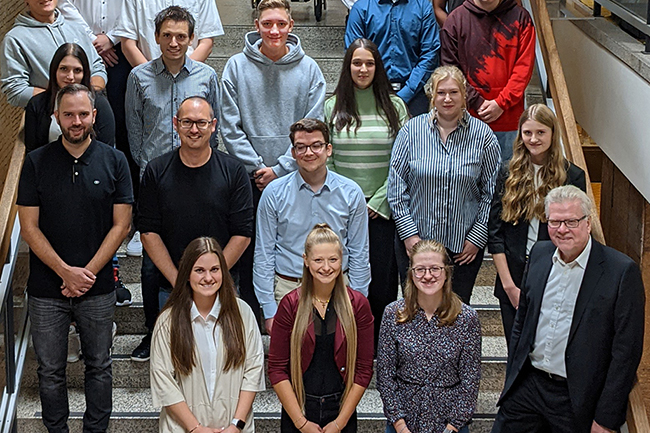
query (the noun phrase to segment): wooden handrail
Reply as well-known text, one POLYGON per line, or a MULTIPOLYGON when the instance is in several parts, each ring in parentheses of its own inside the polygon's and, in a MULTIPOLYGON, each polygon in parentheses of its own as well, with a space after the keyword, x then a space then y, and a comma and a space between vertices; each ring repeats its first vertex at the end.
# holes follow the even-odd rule
MULTIPOLYGON (((550 18, 545 0, 531 0, 531 6, 537 34, 545 65, 551 93, 562 134, 562 139, 567 157, 572 162, 584 170, 586 178, 587 193, 594 203, 593 192, 585 159, 563 70, 557 48, 550 18)), ((650 433, 650 425, 638 379, 638 377, 630 394, 626 420, 630 433, 650 433)), ((605 241, 599 215, 593 215, 592 222, 592 236, 605 245, 605 241)))
POLYGON ((25 147, 23 141, 20 137, 20 132, 24 127, 24 115, 23 115, 13 149, 8 168, 2 192, 0 196, 0 233, 3 237, 0 241, 0 258, 3 264, 8 253, 11 239, 11 235, 17 211, 16 200, 20 175, 25 156, 25 147))

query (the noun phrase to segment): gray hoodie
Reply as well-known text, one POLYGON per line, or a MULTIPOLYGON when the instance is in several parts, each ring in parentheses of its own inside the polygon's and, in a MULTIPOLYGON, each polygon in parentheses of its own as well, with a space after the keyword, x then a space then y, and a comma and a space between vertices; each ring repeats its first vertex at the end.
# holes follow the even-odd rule
POLYGON ((25 107, 33 95, 34 87, 46 88, 49 80, 49 67, 52 57, 59 46, 66 42, 78 44, 83 48, 89 60, 91 72, 91 76, 100 76, 107 82, 107 74, 101 58, 97 53, 83 27, 73 22, 67 22, 57 8, 54 23, 43 23, 36 20, 26 13, 20 14, 16 19, 13 27, 6 35, 1 45, 0 66, 1 75, 0 80, 1 91, 7 96, 8 102, 15 106, 25 107))
POLYGON ((325 81, 322 73, 315 61, 304 53, 297 36, 289 34, 287 42, 290 51, 276 63, 260 52, 261 38, 258 32, 249 32, 245 37, 245 47, 242 53, 236 54, 229 59, 222 74, 221 99, 221 131, 224 143, 229 153, 244 163, 248 172, 271 166, 276 175, 282 176, 296 169, 290 150, 289 127, 296 121, 305 117, 323 119, 323 107, 326 91, 325 81))

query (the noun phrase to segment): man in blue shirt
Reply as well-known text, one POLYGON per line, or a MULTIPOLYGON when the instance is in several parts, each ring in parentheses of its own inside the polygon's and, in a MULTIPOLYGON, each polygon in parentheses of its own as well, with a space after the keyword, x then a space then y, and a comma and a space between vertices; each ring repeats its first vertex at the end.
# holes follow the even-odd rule
POLYGON ((350 11, 345 34, 346 49, 355 40, 359 38, 369 39, 377 45, 388 76, 399 96, 408 105, 411 115, 415 116, 429 111, 429 102, 423 90, 424 85, 433 71, 439 64, 439 29, 430 0, 358 0, 350 11))
POLYGON ((256 241, 253 274, 253 283, 256 295, 263 310, 267 331, 271 331, 278 303, 285 294, 299 286, 301 282, 305 239, 315 224, 326 222, 339 236, 343 245, 343 270, 348 272, 349 286, 367 296, 370 277, 368 227, 368 213, 364 195, 360 187, 353 181, 327 169, 327 160, 332 152, 327 124, 315 119, 303 119, 290 126, 290 137, 292 144, 292 154, 299 168, 295 171, 269 183, 262 193, 257 214, 256 241))

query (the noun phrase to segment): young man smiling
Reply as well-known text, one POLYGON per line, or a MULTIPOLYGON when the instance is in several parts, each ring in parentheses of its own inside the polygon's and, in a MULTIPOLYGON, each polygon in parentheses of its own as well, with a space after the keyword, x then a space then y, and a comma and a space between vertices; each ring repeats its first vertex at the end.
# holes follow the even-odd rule
POLYGON ((267 331, 271 331, 277 306, 282 297, 300 285, 303 267, 303 256, 305 239, 315 224, 325 222, 340 236, 343 246, 343 270, 348 273, 349 286, 367 296, 370 279, 368 228, 368 213, 363 191, 355 182, 327 169, 327 159, 332 153, 332 147, 329 141, 329 130, 326 124, 317 119, 303 119, 290 126, 291 151, 299 169, 271 183, 263 191, 257 214, 255 257, 253 280, 256 295, 263 309, 267 331))

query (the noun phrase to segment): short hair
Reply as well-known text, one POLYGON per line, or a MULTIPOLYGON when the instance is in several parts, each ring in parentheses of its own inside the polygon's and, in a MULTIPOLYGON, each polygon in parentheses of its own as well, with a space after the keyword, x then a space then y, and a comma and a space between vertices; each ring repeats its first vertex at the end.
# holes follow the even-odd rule
POLYGON ((68 95, 72 95, 80 93, 86 93, 89 100, 93 109, 95 108, 95 97, 92 91, 87 87, 81 84, 70 84, 60 89, 57 94, 56 99, 55 106, 55 110, 58 111, 63 96, 68 95))
POLYGON ((594 212, 594 207, 593 202, 588 195, 577 187, 572 185, 564 185, 553 189, 548 193, 545 199, 545 213, 547 220, 549 216, 549 208, 551 204, 558 204, 570 202, 579 202, 581 209, 585 216, 591 217, 594 212))
POLYGON ((189 37, 193 37, 195 25, 195 20, 191 13, 185 8, 178 6, 171 6, 164 9, 157 14, 154 20, 155 28, 155 34, 159 35, 163 24, 165 21, 170 20, 176 22, 187 22, 188 26, 189 37))
POLYGON ((463 101, 463 108, 466 108, 466 88, 467 84, 466 79, 462 71, 456 66, 447 65, 436 68, 428 80, 424 87, 425 94, 426 94, 430 101, 430 106, 433 107, 433 101, 440 83, 448 78, 451 78, 456 81, 459 87, 463 101))
POLYGON ((187 97, 180 104, 175 116, 178 118, 178 116, 184 103, 190 100, 199 100, 205 102, 209 108, 210 116, 210 120, 214 119, 215 115, 214 111, 211 104, 210 103, 205 97, 198 95, 195 95, 187 97))
POLYGON ((290 4, 288 0, 262 0, 257 4, 256 15, 256 19, 259 19, 261 15, 264 10, 273 9, 284 9, 291 21, 291 8, 290 4))
POLYGON ((290 130, 290 135, 289 135, 292 145, 294 144, 295 133, 302 131, 310 133, 316 131, 320 131, 324 137, 325 143, 330 143, 330 136, 329 129, 325 123, 320 120, 311 118, 305 118, 298 121, 291 125, 290 130))

